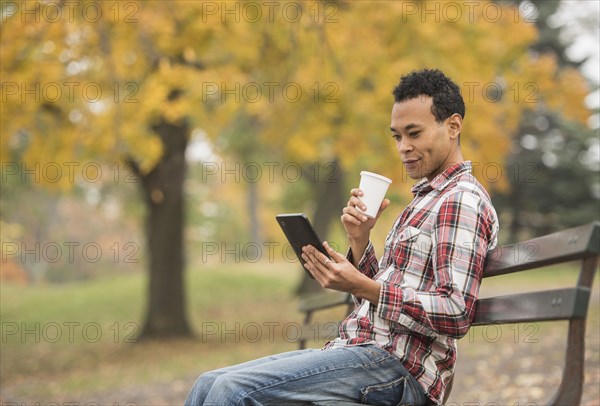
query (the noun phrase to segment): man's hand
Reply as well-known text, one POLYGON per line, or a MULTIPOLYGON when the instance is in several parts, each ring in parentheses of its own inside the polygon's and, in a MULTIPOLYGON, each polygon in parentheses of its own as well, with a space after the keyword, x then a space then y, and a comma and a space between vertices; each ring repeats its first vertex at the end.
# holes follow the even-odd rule
POLYGON ((350 245, 353 255, 354 265, 358 265, 358 262, 362 256, 368 244, 371 230, 375 225, 382 212, 390 205, 390 199, 384 199, 375 218, 368 217, 357 209, 366 210, 366 207, 360 198, 363 194, 362 190, 355 188, 351 190, 351 197, 342 212, 341 220, 349 240, 350 245))
POLYGON ((322 287, 350 293, 357 297, 365 299, 376 305, 379 299, 380 284, 366 276, 359 271, 341 254, 332 249, 326 241, 322 244, 331 258, 327 258, 324 254, 320 252, 313 246, 306 246, 302 248, 302 257, 306 262, 305 266, 322 287))

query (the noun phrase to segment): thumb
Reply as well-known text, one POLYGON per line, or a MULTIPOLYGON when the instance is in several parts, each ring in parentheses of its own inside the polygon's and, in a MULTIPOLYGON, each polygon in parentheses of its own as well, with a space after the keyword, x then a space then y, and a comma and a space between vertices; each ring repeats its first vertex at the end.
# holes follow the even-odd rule
POLYGON ((323 244, 323 245, 325 249, 330 256, 335 262, 339 262, 341 260, 346 260, 345 256, 340 253, 339 253, 332 248, 326 240, 323 244))
POLYGON ((388 199, 384 199, 378 211, 376 218, 380 218, 379 217, 384 210, 391 204, 391 201, 388 199))

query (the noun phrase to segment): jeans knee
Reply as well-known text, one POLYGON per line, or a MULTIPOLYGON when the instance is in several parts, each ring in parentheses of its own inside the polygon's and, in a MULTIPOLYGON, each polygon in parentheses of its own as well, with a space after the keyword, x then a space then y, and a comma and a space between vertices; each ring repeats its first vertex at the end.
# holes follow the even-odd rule
POLYGON ((198 377, 196 381, 196 385, 204 387, 211 387, 214 382, 214 381, 222 374, 218 373, 218 369, 213 371, 209 371, 202 374, 198 377))
POLYGON ((207 404, 211 404, 234 405, 245 399, 246 396, 250 389, 242 377, 235 373, 228 373, 220 376, 215 379, 206 398, 207 404))
POLYGON ((210 371, 203 374, 198 377, 195 382, 191 389, 185 402, 185 406, 194 406, 203 404, 208 394, 212 387, 214 382, 218 376, 214 371, 210 371))

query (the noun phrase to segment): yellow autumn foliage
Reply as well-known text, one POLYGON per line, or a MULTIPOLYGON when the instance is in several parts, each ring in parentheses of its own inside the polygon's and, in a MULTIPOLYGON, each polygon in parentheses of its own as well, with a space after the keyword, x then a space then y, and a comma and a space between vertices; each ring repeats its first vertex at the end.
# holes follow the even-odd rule
MULTIPOLYGON (((387 174, 397 182, 410 183, 402 173, 388 128, 392 100, 391 91, 401 75, 417 68, 441 68, 461 86, 468 109, 461 141, 467 158, 477 163, 476 173, 490 163, 502 166, 522 114, 529 109, 552 108, 570 119, 585 121, 589 114, 582 102, 588 90, 578 71, 560 68, 552 57, 530 54, 527 49, 537 36, 534 24, 515 7, 491 2, 391 2, 387 1, 299 2, 286 1, 264 4, 253 2, 198 2, 182 1, 78 2, 72 18, 53 22, 44 18, 24 23, 20 12, 6 16, 1 28, 2 90, 1 161, 21 160, 29 164, 97 159, 133 158, 148 172, 161 160, 162 144, 151 129, 159 119, 175 122, 186 119, 193 128, 202 128, 214 143, 241 117, 251 117, 256 124, 255 143, 276 159, 303 162, 328 162, 337 158, 347 172, 367 168, 387 174), (100 7, 101 15, 98 19, 83 18, 83 8, 100 7), (25 151, 16 140, 21 135, 27 139, 25 151)), ((507 187, 504 178, 486 186, 501 189, 507 187)))

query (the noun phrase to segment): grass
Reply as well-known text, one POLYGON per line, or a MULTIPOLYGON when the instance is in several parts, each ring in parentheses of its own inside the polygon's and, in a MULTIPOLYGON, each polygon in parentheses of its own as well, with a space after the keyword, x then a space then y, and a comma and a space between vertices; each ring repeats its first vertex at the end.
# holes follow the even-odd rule
POLYGON ((302 320, 292 293, 299 275, 291 267, 272 264, 258 264, 208 268, 188 273, 187 290, 191 323, 196 334, 194 339, 135 343, 135 334, 139 331, 145 302, 145 274, 104 277, 90 282, 26 287, 3 285, 1 306, 2 334, 0 377, 3 390, 9 390, 12 397, 24 397, 30 401, 72 399, 73 394, 172 379, 279 351, 297 348, 292 328, 283 336, 283 326, 297 325, 302 320))
MULTIPOLYGON (((1 293, 2 338, 0 360, 0 380, 3 399, 23 399, 28 403, 55 401, 71 401, 82 394, 159 382, 167 382, 198 374, 203 371, 240 362, 273 353, 297 348, 295 337, 303 316, 297 311, 297 302, 292 293, 298 282, 299 272, 288 264, 237 264, 207 267, 189 272, 187 276, 188 310, 196 338, 183 340, 135 342, 135 335, 139 330, 145 303, 145 274, 111 276, 91 281, 58 285, 20 286, 2 285, 1 293)), ((524 276, 515 275, 485 280, 482 296, 517 290, 545 289, 573 284, 576 279, 576 268, 554 267, 524 276)), ((594 320, 598 319, 598 278, 597 277, 591 307, 594 320)), ((518 330, 505 327, 503 337, 510 341, 517 331, 523 336, 529 332, 524 327, 518 330)), ((542 338, 546 327, 541 327, 540 333, 542 338)), ((475 338, 483 333, 475 330, 475 338)))

